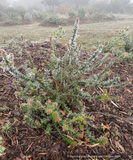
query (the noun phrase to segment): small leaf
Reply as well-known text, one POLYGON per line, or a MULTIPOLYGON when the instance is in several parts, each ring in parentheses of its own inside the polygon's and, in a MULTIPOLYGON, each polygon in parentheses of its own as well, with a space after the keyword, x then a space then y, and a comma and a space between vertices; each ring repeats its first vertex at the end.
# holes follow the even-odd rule
POLYGON ((124 93, 125 92, 133 93, 128 89, 125 89, 124 93))
POLYGON ((106 129, 110 130, 110 129, 109 125, 104 125, 102 122, 101 126, 105 127, 103 128, 106 129))
POLYGON ((45 63, 42 63, 41 66, 44 67, 45 65, 45 63))
POLYGON ((66 111, 64 110, 60 110, 60 111, 63 116, 66 115, 66 111))

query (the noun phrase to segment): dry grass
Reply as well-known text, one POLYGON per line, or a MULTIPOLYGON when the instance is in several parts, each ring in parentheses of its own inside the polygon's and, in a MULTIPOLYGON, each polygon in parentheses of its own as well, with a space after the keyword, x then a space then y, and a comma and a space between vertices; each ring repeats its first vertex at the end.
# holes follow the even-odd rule
MULTIPOLYGON (((94 45, 96 41, 101 40, 103 41, 111 39, 113 37, 118 37, 119 35, 119 31, 123 29, 125 26, 129 26, 129 30, 132 35, 133 33, 133 21, 125 19, 126 20, 120 21, 104 22, 88 24, 83 24, 79 26, 79 30, 78 34, 80 35, 77 39, 77 43, 83 42, 83 49, 95 50, 93 49, 95 49, 94 45)), ((44 42, 45 40, 49 40, 49 37, 52 36, 53 31, 57 29, 57 26, 56 28, 50 27, 45 27, 39 26, 38 22, 33 24, 27 25, 23 25, 4 27, 0 27, 0 43, 3 43, 4 39, 7 42, 14 40, 17 40, 21 35, 22 34, 25 40, 30 40, 36 42, 44 42)), ((72 31, 73 26, 67 26, 63 28, 67 31, 67 32, 66 36, 61 40, 59 40, 59 42, 64 44, 68 41, 69 41, 72 31)))

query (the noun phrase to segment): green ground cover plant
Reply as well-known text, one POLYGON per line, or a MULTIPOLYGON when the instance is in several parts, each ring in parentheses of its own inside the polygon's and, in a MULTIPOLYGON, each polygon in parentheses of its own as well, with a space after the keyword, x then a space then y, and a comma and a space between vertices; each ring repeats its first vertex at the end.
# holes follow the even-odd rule
POLYGON ((89 89, 94 89, 95 91, 98 86, 102 88, 119 87, 129 82, 119 83, 119 76, 108 80, 107 78, 111 73, 109 69, 115 61, 110 56, 110 54, 106 54, 103 58, 96 62, 95 61, 99 55, 102 51, 103 46, 99 45, 97 50, 86 60, 80 63, 79 57, 81 53, 81 44, 77 45, 76 41, 79 22, 79 18, 77 18, 75 22, 73 30, 70 41, 67 44, 67 50, 63 57, 59 57, 57 53, 56 46, 56 42, 58 38, 62 38, 65 34, 65 32, 62 27, 57 31, 54 32, 53 41, 51 44, 53 49, 50 62, 49 61, 45 61, 47 68, 44 74, 38 73, 36 68, 29 53, 27 53, 29 58, 29 62, 30 68, 25 64, 23 69, 24 73, 23 74, 17 70, 14 65, 14 57, 13 53, 7 54, 5 50, 1 50, 1 55, 3 59, 0 65, 3 71, 8 70, 16 79, 13 81, 16 86, 18 90, 14 93, 16 97, 23 98, 26 102, 21 104, 21 109, 25 114, 24 119, 26 123, 33 127, 41 128, 45 130, 45 134, 50 135, 52 130, 56 130, 58 133, 67 144, 76 145, 75 138, 83 138, 85 134, 89 139, 91 143, 98 143, 103 145, 107 143, 107 133, 98 138, 92 137, 90 129, 91 127, 97 130, 103 130, 104 128, 100 126, 91 125, 88 117, 86 111, 86 106, 84 106, 84 100, 91 99, 98 99, 108 101, 115 99, 109 96, 106 90, 101 94, 93 95, 89 93, 89 89), (90 72, 104 63, 109 58, 110 62, 103 70, 96 74, 91 75, 87 80, 82 78, 84 72, 90 72), (88 90, 88 91, 84 91, 83 86, 88 90), (71 140, 68 136, 74 137, 71 140))
POLYGON ((133 37, 131 37, 131 34, 129 32, 129 28, 128 27, 124 27, 124 28, 121 32, 120 30, 120 35, 121 35, 123 40, 125 43, 124 47, 125 51, 129 53, 129 52, 133 52, 133 37))
MULTIPOLYGON (((0 156, 2 156, 5 150, 5 147, 4 147, 0 145, 0 151, 0 156)), ((2 137, 0 137, 0 144, 2 143, 2 137)))
POLYGON ((8 134, 9 135, 13 134, 12 133, 12 127, 11 129, 12 123, 11 125, 10 121, 7 121, 1 128, 1 132, 4 138, 4 133, 3 135, 4 132, 8 134))
POLYGON ((120 36, 119 38, 112 38, 110 41, 106 41, 102 42, 101 41, 97 41, 96 46, 97 46, 102 43, 103 45, 103 52, 105 53, 109 53, 107 52, 114 54, 112 55, 116 56, 117 60, 125 62, 132 60, 133 60, 133 38, 129 32, 129 31, 128 27, 124 27, 124 29, 119 32, 120 36))

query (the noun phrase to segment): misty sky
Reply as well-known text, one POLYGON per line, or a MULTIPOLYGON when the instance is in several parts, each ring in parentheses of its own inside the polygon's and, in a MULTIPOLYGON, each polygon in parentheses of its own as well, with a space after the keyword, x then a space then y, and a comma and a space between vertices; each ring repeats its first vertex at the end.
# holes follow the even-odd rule
MULTIPOLYGON (((38 8, 42 8, 42 7, 41 3, 37 3, 37 2, 41 2, 41 0, 7 0, 7 3, 5 3, 9 6, 7 7, 11 6, 10 7, 14 6, 16 8, 18 6, 22 6, 27 9, 30 7, 32 7, 36 6, 38 8), (14 2, 18 2, 19 3, 14 3, 14 2)), ((133 0, 131 0, 129 1, 133 3, 133 0)), ((1 2, 5 0, 0 0, 1 2)), ((96 0, 98 1, 100 0, 96 0)), ((3 2, 2 4, 4 4, 3 2)))
MULTIPOLYGON (((8 0, 13 2, 14 1, 20 1, 18 0, 8 0)), ((130 1, 133 2, 133 0, 130 1)))

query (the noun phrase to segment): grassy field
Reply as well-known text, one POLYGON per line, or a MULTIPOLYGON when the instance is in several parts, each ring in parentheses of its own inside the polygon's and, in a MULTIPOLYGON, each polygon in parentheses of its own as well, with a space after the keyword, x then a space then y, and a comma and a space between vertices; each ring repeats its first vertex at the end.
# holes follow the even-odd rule
MULTIPOLYGON (((113 37, 118 37, 119 35, 119 31, 123 29, 124 27, 129 26, 129 31, 132 35, 133 33, 133 21, 130 19, 125 19, 127 20, 119 21, 119 20, 107 22, 103 22, 87 24, 83 24, 79 26, 79 33, 78 31, 79 37, 78 36, 77 41, 78 43, 82 42, 83 44, 83 49, 94 50, 95 48, 94 44, 95 44, 96 41, 101 40, 103 41, 111 39, 113 37)), ((6 42, 15 41, 22 35, 20 34, 22 34, 25 40, 30 40, 34 42, 44 42, 45 40, 49 40, 49 37, 52 36, 53 31, 54 31, 58 28, 56 27, 45 27, 39 26, 38 22, 33 24, 27 25, 23 25, 4 27, 0 27, 0 43, 4 43, 4 39, 6 42)), ((70 39, 70 38, 73 26, 65 26, 64 28, 67 32, 66 36, 61 40, 57 41, 64 44, 70 39)))

